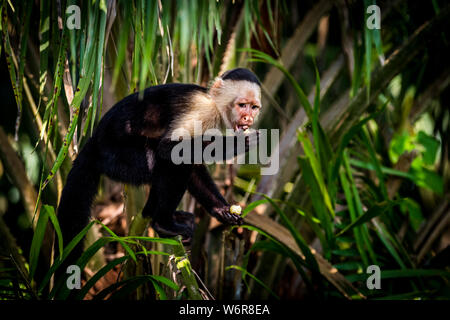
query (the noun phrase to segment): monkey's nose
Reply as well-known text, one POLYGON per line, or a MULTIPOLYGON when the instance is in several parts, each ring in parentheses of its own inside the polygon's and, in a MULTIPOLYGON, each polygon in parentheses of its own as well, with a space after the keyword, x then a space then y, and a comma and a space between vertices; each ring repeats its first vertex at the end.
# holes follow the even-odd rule
POLYGON ((244 123, 249 124, 247 125, 251 125, 253 124, 253 120, 252 117, 248 116, 244 116, 242 119, 244 123))

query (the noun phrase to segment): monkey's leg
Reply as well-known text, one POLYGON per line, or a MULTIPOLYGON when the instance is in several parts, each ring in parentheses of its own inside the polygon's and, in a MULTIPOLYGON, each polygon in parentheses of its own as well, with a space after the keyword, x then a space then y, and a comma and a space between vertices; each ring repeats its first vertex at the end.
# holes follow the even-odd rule
POLYGON ((173 215, 175 222, 179 224, 187 226, 188 228, 192 230, 192 234, 193 234, 195 227, 195 217, 193 213, 185 211, 175 211, 173 215))
POLYGON ((205 165, 194 165, 191 177, 188 186, 188 190, 211 215, 215 217, 220 221, 227 224, 242 224, 243 222, 242 218, 238 215, 230 213, 230 206, 223 197, 211 177, 205 165))
POLYGON ((137 139, 137 141, 122 142, 112 143, 114 142, 99 143, 99 145, 97 165, 102 173, 106 175, 113 180, 134 185, 148 184, 151 180, 152 173, 155 161, 155 152, 150 148, 145 146, 145 141, 142 139, 137 139))
POLYGON ((189 165, 175 165, 167 161, 159 161, 156 162, 153 172, 151 189, 149 197, 143 211, 143 216, 150 216, 152 219, 152 226, 160 237, 172 237, 178 235, 182 235, 184 239, 188 239, 192 238, 193 232, 193 217, 188 219, 186 215, 182 215, 181 212, 176 212, 176 209, 184 194, 187 188, 188 181, 193 167, 189 165))

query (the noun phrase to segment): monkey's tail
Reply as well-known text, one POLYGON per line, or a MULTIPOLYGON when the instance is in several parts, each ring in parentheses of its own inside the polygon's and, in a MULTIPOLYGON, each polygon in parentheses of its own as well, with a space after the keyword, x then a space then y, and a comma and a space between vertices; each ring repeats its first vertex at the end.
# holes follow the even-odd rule
MULTIPOLYGON (((89 223, 91 206, 94 198, 97 192, 100 176, 100 172, 98 170, 95 162, 97 158, 95 144, 91 138, 82 149, 73 164, 72 168, 69 172, 65 186, 62 193, 58 209, 58 218, 64 242, 64 247, 89 223)), ((62 266, 67 266, 70 264, 74 264, 81 255, 83 250, 82 241, 74 248, 62 266)), ((65 269, 60 271, 65 273, 65 269)))

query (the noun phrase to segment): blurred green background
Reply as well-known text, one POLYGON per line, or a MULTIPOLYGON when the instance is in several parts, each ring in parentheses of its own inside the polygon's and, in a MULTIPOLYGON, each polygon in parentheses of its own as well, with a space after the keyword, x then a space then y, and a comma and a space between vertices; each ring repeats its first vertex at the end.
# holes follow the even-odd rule
POLYGON ((450 49, 450 7, 446 1, 292 1, 282 0, 126 1, 116 0, 52 1, 26 1, 2 0, 2 40, 0 64, 0 98, 2 102, 0 126, 0 299, 68 299, 68 290, 60 290, 51 277, 70 249, 61 247, 61 236, 55 214, 58 200, 71 164, 104 113, 126 95, 156 84, 182 82, 206 85, 219 74, 235 66, 251 68, 262 81, 263 103, 258 128, 281 130, 279 144, 270 151, 280 159, 280 169, 277 175, 261 176, 259 166, 227 164, 209 166, 215 179, 228 201, 243 205, 246 224, 238 229, 223 226, 209 216, 187 193, 180 207, 196 213, 197 227, 192 247, 184 248, 177 241, 157 239, 139 215, 150 187, 123 186, 104 177, 92 211, 94 219, 77 241, 86 241, 86 250, 80 261, 83 271, 83 290, 74 297, 78 299, 446 299, 450 297, 449 113, 450 49), (369 289, 371 272, 366 272, 372 264, 380 267, 381 289, 369 289), (367 28, 367 21, 380 21, 380 29, 367 28), (372 5, 378 6, 380 15, 367 9, 372 5), (79 29, 67 27, 79 21, 79 29))

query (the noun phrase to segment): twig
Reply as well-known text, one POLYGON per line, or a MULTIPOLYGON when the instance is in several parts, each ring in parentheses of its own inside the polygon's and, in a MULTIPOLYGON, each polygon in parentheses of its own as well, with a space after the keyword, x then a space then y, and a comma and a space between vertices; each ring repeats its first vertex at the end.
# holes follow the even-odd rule
POLYGON ((177 241, 180 243, 176 246, 173 246, 173 253, 175 256, 175 261, 177 269, 181 271, 182 282, 186 287, 187 292, 188 290, 188 295, 189 299, 194 300, 202 300, 202 296, 200 292, 199 293, 199 288, 192 269, 190 262, 187 257, 184 247, 181 241, 181 236, 177 236, 177 241))
POLYGON ((424 257, 429 251, 431 247, 440 234, 441 234, 450 222, 450 210, 447 210, 447 211, 443 219, 441 219, 425 243, 422 247, 417 257, 417 263, 419 264, 424 257))
MULTIPOLYGON (((5 166, 8 174, 12 180, 13 184, 19 189, 22 198, 29 222, 33 221, 34 212, 37 196, 36 192, 26 173, 25 166, 11 145, 2 127, 0 127, 0 158, 5 166)), ((35 222, 32 227, 35 228, 35 222)))
POLYGON ((447 207, 448 207, 450 194, 445 194, 447 195, 443 198, 445 199, 439 206, 432 214, 428 219, 426 224, 419 232, 415 242, 414 241, 413 250, 418 251, 420 246, 425 240, 426 236, 431 232, 432 227, 439 221, 443 219, 441 218, 444 214, 447 207))

